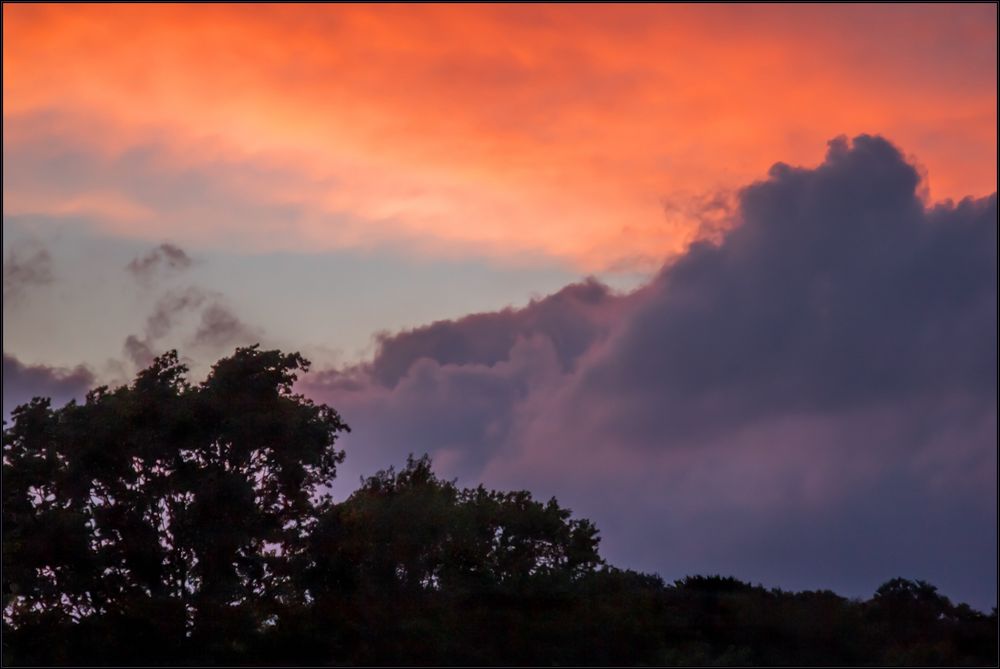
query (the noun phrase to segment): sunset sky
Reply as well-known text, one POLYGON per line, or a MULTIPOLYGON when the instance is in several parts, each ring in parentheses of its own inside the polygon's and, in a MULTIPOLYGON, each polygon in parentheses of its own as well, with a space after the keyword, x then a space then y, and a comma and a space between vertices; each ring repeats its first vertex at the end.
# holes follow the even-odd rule
POLYGON ((556 497, 602 529, 603 552, 614 564, 659 572, 667 579, 715 571, 779 587, 822 588, 863 596, 894 575, 929 580, 950 596, 986 608, 996 605, 997 402, 997 5, 57 5, 3 5, 4 413, 36 393, 65 401, 100 383, 123 383, 156 354, 177 347, 199 377, 220 356, 250 342, 304 353, 315 364, 301 391, 336 407, 352 427, 337 492, 347 494, 361 475, 428 451, 443 476, 556 497))

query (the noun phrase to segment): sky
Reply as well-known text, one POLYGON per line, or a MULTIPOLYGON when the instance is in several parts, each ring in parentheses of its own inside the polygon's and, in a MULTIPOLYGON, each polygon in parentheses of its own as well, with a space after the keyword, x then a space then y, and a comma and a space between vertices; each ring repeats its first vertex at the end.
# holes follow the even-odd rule
POLYGON ((197 379, 219 357, 249 343, 302 352, 315 363, 301 390, 336 407, 353 428, 335 491, 346 496, 361 476, 427 451, 445 477, 556 498, 601 528, 603 554, 614 564, 663 574, 724 573, 773 586, 867 596, 892 576, 928 579, 949 596, 985 609, 996 605, 997 407, 997 31, 996 5, 44 5, 3 6, 3 412, 37 393, 65 401, 100 383, 123 383, 161 351, 177 347, 197 379))

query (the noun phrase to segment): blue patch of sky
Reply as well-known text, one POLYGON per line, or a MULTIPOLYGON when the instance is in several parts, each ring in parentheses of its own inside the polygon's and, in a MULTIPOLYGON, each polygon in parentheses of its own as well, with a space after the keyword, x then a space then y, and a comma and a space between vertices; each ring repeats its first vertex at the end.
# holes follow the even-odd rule
MULTIPOLYGON (((153 241, 110 236, 83 219, 6 215, 3 220, 4 258, 10 248, 28 238, 42 243, 51 253, 54 283, 33 288, 19 305, 5 305, 3 324, 4 350, 27 362, 72 366, 82 362, 99 369, 110 360, 122 358, 123 339, 130 334, 140 334, 157 297, 169 290, 194 286, 221 294, 235 315, 250 326, 264 331, 266 343, 301 351, 321 366, 359 361, 372 352, 375 332, 420 326, 438 320, 526 304, 530 299, 547 295, 585 276, 575 269, 545 258, 518 259, 516 266, 482 258, 448 259, 412 256, 399 249, 351 250, 317 253, 244 253, 183 247, 196 262, 186 272, 162 275, 151 285, 141 285, 125 270, 128 263, 167 239, 153 241)), ((647 277, 640 273, 616 273, 598 276, 618 290, 632 289, 647 277)), ((167 338, 162 344, 183 347, 184 340, 167 338)))

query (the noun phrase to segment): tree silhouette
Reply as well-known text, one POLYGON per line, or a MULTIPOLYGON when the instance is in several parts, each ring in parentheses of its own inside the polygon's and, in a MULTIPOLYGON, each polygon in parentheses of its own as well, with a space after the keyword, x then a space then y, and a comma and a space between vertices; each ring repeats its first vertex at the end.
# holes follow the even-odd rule
POLYGON ((336 411, 293 393, 292 384, 309 363, 300 356, 253 346, 220 360, 202 383, 191 385, 175 351, 158 358, 127 387, 94 389, 83 402, 56 409, 40 397, 17 408, 3 434, 3 661, 13 665, 356 664, 827 665, 831 664, 996 665, 998 617, 953 604, 928 583, 903 579, 887 581, 869 601, 848 600, 829 591, 788 593, 720 576, 691 576, 668 585, 658 576, 614 568, 600 559, 598 530, 555 502, 536 501, 530 493, 460 487, 436 476, 426 455, 368 477, 348 499, 335 504, 325 492, 345 454, 334 446, 347 427, 336 411))
POLYGON ((335 411, 291 392, 291 384, 309 365, 301 356, 254 348, 242 348, 216 364, 203 384, 191 386, 174 350, 158 358, 129 385, 113 390, 102 387, 89 393, 84 404, 53 410, 47 400, 37 399, 13 411, 13 423, 3 440, 5 622, 20 628, 33 622, 54 629, 77 623, 103 621, 107 653, 118 647, 124 629, 153 633, 170 647, 199 647, 212 657, 225 657, 238 647, 247 630, 259 629, 277 609, 303 596, 291 583, 311 528, 331 502, 320 486, 331 481, 344 455, 332 447, 339 433, 348 429, 335 411))

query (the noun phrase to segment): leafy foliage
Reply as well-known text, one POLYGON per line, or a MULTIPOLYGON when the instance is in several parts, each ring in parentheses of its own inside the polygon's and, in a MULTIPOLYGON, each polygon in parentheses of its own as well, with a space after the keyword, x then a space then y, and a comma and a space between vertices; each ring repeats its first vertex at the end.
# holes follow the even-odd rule
POLYGON ((54 409, 42 398, 17 408, 3 435, 3 580, 4 664, 770 664, 996 664, 998 619, 952 603, 927 582, 896 579, 884 584, 868 602, 848 600, 829 592, 787 593, 716 576, 694 576, 668 585, 659 577, 610 567, 598 555, 598 531, 553 500, 542 503, 528 493, 465 489, 436 477, 426 456, 369 477, 347 500, 335 504, 325 491, 345 455, 333 446, 347 427, 336 411, 292 392, 296 374, 309 368, 302 356, 250 347, 218 362, 203 384, 190 385, 175 351, 160 357, 127 387, 94 389, 83 404, 54 409))
MULTIPOLYGON (((231 652, 221 644, 263 624, 273 607, 303 596, 291 583, 294 565, 304 549, 309 531, 331 503, 321 486, 331 480, 344 455, 332 447, 338 433, 348 429, 336 412, 291 392, 297 371, 309 368, 303 357, 250 347, 218 362, 202 385, 190 386, 175 351, 160 357, 130 385, 113 390, 103 387, 89 393, 84 404, 53 410, 48 400, 38 399, 13 411, 13 426, 3 432, 4 535, 4 622, 18 629, 32 624, 102 626, 101 633, 117 638, 120 629, 137 628, 186 647, 186 638, 213 657, 231 652)), ((107 650, 122 645, 111 637, 107 650)))

